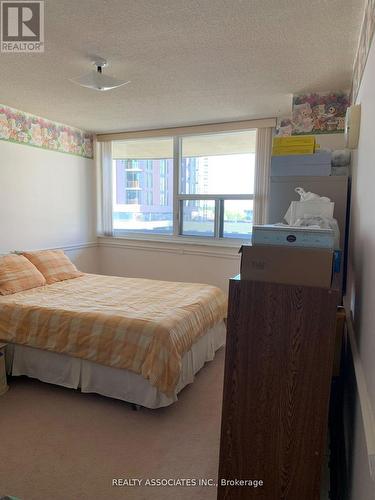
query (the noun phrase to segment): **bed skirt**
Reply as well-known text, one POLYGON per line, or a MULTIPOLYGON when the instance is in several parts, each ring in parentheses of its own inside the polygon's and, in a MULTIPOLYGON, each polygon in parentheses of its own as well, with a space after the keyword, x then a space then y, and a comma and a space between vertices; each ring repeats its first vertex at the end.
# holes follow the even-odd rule
POLYGON ((6 353, 7 369, 8 373, 14 376, 25 375, 49 383, 79 390, 86 393, 95 393, 121 400, 153 409, 167 406, 177 401, 179 392, 187 385, 193 382, 195 374, 200 370, 207 361, 213 360, 216 351, 225 344, 226 328, 223 320, 202 336, 182 358, 182 368, 180 378, 173 395, 169 397, 150 384, 147 380, 140 375, 125 369, 113 368, 66 355, 15 344, 8 344, 6 353))

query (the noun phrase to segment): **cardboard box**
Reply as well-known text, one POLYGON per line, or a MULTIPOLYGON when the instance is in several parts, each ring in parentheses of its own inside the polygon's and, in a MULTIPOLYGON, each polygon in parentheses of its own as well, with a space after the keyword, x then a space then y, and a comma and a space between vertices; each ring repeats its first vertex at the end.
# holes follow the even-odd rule
POLYGON ((306 154, 313 154, 315 151, 315 136, 291 136, 287 137, 273 137, 272 155, 283 155, 306 154))
POLYGON ((329 249, 277 246, 259 246, 243 245, 240 250, 241 255, 241 279, 248 280, 272 282, 286 284, 330 288, 332 280, 333 250, 329 249))

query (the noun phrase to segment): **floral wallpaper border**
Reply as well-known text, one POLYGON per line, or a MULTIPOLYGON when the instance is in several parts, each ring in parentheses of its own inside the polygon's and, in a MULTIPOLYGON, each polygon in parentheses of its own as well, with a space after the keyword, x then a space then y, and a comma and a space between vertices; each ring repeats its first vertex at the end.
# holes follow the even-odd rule
POLYGON ((8 141, 54 151, 78 156, 91 159, 93 158, 93 134, 89 133, 33 115, 0 104, 0 140, 8 141))
POLYGON ((375 0, 367 0, 364 13, 364 17, 361 29, 359 43, 353 70, 353 76, 351 98, 352 103, 355 103, 357 97, 368 55, 371 45, 375 30, 375 0))
POLYGON ((277 126, 277 136, 283 136, 297 135, 324 134, 343 133, 345 126, 345 116, 350 100, 348 91, 325 92, 297 94, 293 96, 292 116, 289 118, 279 118, 277 126))

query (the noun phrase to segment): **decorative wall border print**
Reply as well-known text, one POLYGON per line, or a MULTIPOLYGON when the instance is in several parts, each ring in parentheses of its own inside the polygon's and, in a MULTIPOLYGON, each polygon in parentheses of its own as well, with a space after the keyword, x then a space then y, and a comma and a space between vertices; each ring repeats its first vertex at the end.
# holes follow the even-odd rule
POLYGON ((293 96, 292 118, 279 119, 278 126, 278 136, 298 135, 321 134, 343 133, 345 126, 345 118, 346 112, 350 100, 348 91, 335 91, 337 92, 311 93, 298 94, 293 96))
POLYGON ((93 134, 88 133, 80 130, 11 108, 0 104, 0 140, 2 140, 41 148, 91 159, 93 158, 93 134))
POLYGON ((364 17, 360 33, 360 36, 358 48, 353 69, 353 74, 351 98, 352 103, 355 103, 359 90, 368 55, 371 45, 375 30, 375 0, 367 0, 364 13, 364 17))

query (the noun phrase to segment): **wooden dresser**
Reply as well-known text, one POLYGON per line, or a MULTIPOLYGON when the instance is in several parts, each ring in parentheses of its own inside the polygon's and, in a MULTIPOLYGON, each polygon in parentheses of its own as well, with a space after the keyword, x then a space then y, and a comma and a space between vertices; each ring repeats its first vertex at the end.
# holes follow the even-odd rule
POLYGON ((337 290, 248 281, 230 279, 228 326, 225 367, 220 455, 218 499, 309 500, 319 500, 321 471, 326 442, 330 388, 335 342, 336 309, 339 294, 337 290), (238 480, 258 481, 252 484, 240 486, 238 480), (227 482, 236 480, 238 486, 227 482))

